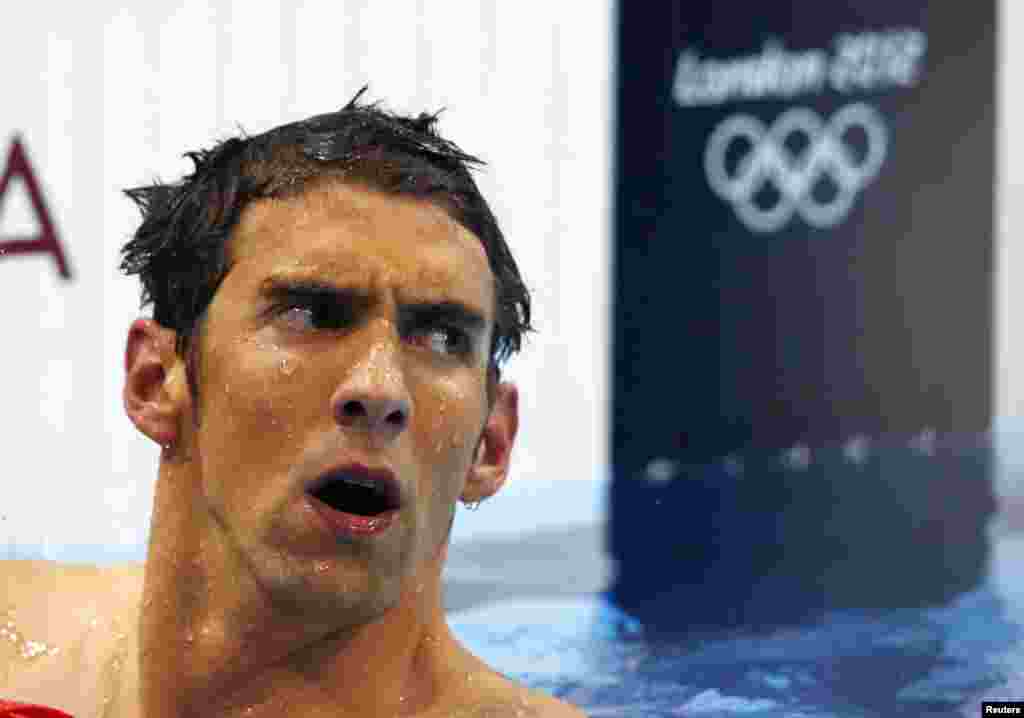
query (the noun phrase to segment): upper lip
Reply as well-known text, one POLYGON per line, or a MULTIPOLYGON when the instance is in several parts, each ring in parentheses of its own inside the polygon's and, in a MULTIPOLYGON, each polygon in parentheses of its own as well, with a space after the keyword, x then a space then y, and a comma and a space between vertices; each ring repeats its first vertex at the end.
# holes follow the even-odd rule
POLYGON ((309 482, 306 486, 306 492, 310 494, 314 493, 332 481, 344 477, 349 477, 353 479, 378 483, 389 503, 398 508, 402 503, 402 492, 401 487, 393 471, 386 467, 371 467, 360 463, 350 462, 332 466, 320 473, 318 477, 309 482))

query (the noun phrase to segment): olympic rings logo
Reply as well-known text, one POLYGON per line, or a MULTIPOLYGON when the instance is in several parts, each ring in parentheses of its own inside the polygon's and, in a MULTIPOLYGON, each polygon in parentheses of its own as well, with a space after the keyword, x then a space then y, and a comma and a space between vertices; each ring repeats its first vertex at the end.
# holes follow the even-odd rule
POLYGON ((810 226, 829 229, 846 219, 859 193, 877 176, 887 156, 888 134, 883 118, 871 107, 861 102, 839 109, 827 124, 811 109, 795 108, 783 113, 770 128, 751 115, 735 115, 721 122, 710 136, 705 153, 705 168, 710 188, 724 200, 732 204, 738 217, 752 232, 767 233, 781 229, 798 213, 810 226), (741 139, 751 146, 740 158, 735 170, 730 174, 727 165, 727 154, 741 139), (759 206, 754 197, 770 182, 779 194, 778 200, 769 207, 759 206), (827 176, 837 189, 832 197, 823 201, 813 195, 815 186, 827 176), (861 130, 866 138, 866 148, 861 158, 846 136, 852 130, 861 130), (795 155, 787 146, 787 139, 801 135, 807 140, 804 149, 795 155))

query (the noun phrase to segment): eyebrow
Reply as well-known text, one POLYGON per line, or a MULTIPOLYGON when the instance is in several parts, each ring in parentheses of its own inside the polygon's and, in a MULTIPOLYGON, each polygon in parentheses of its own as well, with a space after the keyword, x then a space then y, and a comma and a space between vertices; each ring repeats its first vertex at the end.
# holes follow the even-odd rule
MULTIPOLYGON (((341 287, 319 280, 303 278, 284 278, 271 276, 260 283, 260 296, 271 300, 288 298, 295 299, 309 299, 336 304, 346 304, 364 308, 372 304, 372 297, 365 291, 358 289, 341 287)), ((487 328, 487 320, 482 312, 462 302, 453 299, 434 302, 429 301, 406 303, 399 303, 399 314, 411 315, 418 321, 444 321, 453 323, 470 332, 481 333, 487 328)))

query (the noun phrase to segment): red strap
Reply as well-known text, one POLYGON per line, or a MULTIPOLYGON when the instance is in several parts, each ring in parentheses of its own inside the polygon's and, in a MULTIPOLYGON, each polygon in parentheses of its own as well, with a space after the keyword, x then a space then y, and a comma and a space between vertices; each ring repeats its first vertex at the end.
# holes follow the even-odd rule
POLYGON ((11 702, 0 699, 0 718, 73 718, 72 716, 58 709, 42 706, 11 702))

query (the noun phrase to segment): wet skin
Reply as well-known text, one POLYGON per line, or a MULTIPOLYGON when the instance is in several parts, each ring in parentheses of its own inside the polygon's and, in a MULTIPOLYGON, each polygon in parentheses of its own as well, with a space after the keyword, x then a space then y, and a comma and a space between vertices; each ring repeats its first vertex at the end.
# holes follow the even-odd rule
POLYGON ((128 336, 124 398, 127 412, 139 430, 163 446, 139 619, 138 660, 125 680, 138 683, 139 712, 146 716, 349 716, 440 715, 492 693, 522 707, 553 702, 501 679, 459 645, 447 627, 440 598, 449 523, 458 500, 477 501, 495 493, 506 478, 518 423, 518 392, 512 384, 498 384, 492 406, 487 399, 486 374, 495 302, 492 273, 479 240, 432 203, 332 183, 287 200, 264 200, 247 207, 231 240, 232 268, 212 301, 199 347, 199 406, 191 405, 183 359, 174 354, 174 334, 146 319, 134 322, 128 336), (389 467, 401 484, 404 501, 397 521, 381 535, 353 541, 338 538, 315 519, 304 491, 306 483, 341 461, 389 467), (483 319, 479 326, 424 310, 439 303, 458 305, 483 319), (312 281, 331 292, 312 295, 296 285, 312 281))

